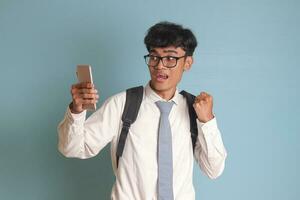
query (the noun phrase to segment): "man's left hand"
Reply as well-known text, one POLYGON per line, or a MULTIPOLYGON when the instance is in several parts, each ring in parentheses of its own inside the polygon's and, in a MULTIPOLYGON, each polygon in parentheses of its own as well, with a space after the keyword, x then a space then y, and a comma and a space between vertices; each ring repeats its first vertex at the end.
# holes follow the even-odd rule
POLYGON ((197 115, 199 121, 205 123, 214 118, 213 111, 212 112, 213 104, 213 100, 212 96, 205 92, 201 92, 195 99, 193 106, 197 115))

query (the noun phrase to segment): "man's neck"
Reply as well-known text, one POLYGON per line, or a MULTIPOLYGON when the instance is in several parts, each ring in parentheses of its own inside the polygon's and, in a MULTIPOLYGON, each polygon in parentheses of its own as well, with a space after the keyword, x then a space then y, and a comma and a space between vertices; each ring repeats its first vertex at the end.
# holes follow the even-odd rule
POLYGON ((156 90, 155 88, 151 86, 151 82, 150 81, 150 86, 155 93, 165 100, 169 101, 169 100, 173 98, 175 94, 176 88, 172 88, 168 90, 164 90, 160 91, 156 90))

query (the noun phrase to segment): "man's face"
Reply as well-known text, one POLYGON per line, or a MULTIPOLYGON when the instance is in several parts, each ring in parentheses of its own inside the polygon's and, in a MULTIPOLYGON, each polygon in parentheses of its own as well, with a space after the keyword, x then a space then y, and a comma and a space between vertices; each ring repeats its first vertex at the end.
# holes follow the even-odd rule
MULTIPOLYGON (((190 69, 191 66, 193 62, 193 58, 191 56, 187 56, 179 59, 178 58, 176 66, 172 68, 168 68, 163 65, 162 60, 160 60, 157 66, 153 67, 154 66, 149 66, 149 69, 151 77, 150 86, 151 84, 152 89, 159 93, 166 92, 174 92, 176 89, 177 84, 180 82, 182 75, 184 71, 190 69)), ((150 56, 154 56, 165 57, 165 56, 180 57, 185 56, 185 51, 180 47, 175 48, 177 47, 169 46, 171 47, 157 48, 153 48, 149 53, 150 56)))

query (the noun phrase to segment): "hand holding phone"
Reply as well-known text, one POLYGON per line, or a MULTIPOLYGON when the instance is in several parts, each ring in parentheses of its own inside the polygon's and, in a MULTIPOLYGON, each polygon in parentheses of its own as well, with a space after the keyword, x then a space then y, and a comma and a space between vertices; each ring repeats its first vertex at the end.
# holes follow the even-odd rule
POLYGON ((96 110, 96 104, 98 101, 99 96, 97 91, 93 83, 92 73, 90 65, 77 65, 77 70, 76 72, 78 80, 78 83, 73 85, 72 86, 71 92, 73 101, 70 107, 72 113, 79 113, 83 111, 84 110, 96 110))

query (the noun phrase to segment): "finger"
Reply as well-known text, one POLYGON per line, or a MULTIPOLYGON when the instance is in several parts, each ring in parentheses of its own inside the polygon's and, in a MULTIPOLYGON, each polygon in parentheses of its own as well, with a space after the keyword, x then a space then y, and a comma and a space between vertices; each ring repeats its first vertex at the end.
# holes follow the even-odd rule
MULTIPOLYGON (((74 101, 78 99, 94 99, 98 100, 99 99, 99 95, 95 94, 81 94, 77 93, 73 95, 72 94, 72 98, 74 101)), ((81 101, 77 101, 78 103, 81 101)))
POLYGON ((203 96, 202 94, 202 96, 200 95, 196 97, 195 102, 206 101, 208 97, 207 96, 203 96))
POLYGON ((203 92, 204 93, 200 93, 200 96, 199 94, 198 99, 207 101, 211 101, 212 100, 212 96, 207 93, 203 92))
POLYGON ((78 93, 81 94, 96 94, 99 92, 95 89, 90 89, 85 88, 81 89, 78 89, 78 93))
POLYGON ((206 99, 208 99, 210 95, 204 92, 200 93, 200 99, 208 100, 206 99))
POLYGON ((193 106, 195 108, 199 107, 200 106, 199 103, 194 103, 193 106))
POLYGON ((93 88, 94 86, 95 85, 89 82, 79 82, 81 83, 77 83, 73 85, 72 84, 72 88, 79 88, 77 89, 86 88, 93 88))
POLYGON ((80 98, 76 98, 72 101, 75 102, 72 104, 78 105, 89 104, 93 104, 98 102, 98 99, 86 99, 80 98))
POLYGON ((199 96, 198 95, 195 99, 194 103, 197 103, 201 100, 199 96))
POLYGON ((201 99, 199 98, 196 102, 195 100, 195 104, 196 104, 200 105, 198 106, 205 105, 210 102, 209 101, 207 98, 201 99))
POLYGON ((75 86, 74 88, 72 84, 71 91, 72 96, 73 95, 79 92, 78 91, 78 90, 75 86))
POLYGON ((88 99, 85 99, 81 100, 81 103, 84 104, 94 104, 98 102, 98 100, 94 99, 90 100, 88 99))
POLYGON ((84 93, 86 94, 79 94, 80 97, 84 99, 95 99, 100 97, 96 94, 88 94, 84 93))
POLYGON ((209 98, 210 99, 214 98, 211 96, 213 95, 207 94, 209 93, 204 92, 205 96, 209 98))
POLYGON ((194 102, 195 104, 199 102, 199 99, 197 98, 196 97, 194 102))

